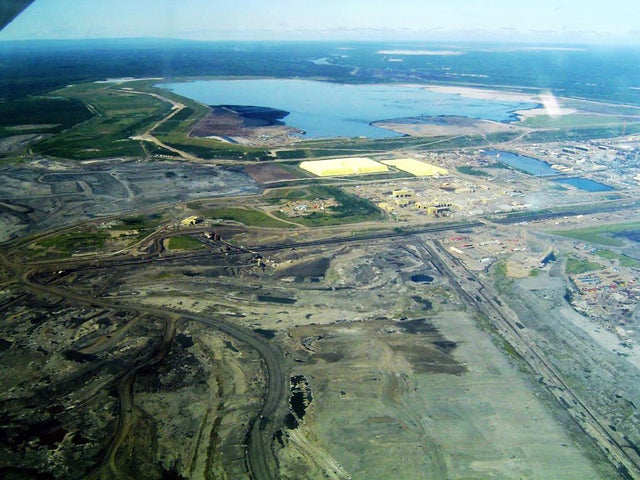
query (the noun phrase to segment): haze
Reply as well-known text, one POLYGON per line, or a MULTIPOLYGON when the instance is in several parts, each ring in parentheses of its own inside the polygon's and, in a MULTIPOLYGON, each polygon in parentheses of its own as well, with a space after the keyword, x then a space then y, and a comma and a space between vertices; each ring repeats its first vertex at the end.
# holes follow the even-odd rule
POLYGON ((293 0, 224 2, 197 0, 178 2, 169 0, 111 1, 37 0, 0 33, 0 40, 31 39, 61 39, 157 37, 203 40, 361 40, 499 41, 637 44, 640 37, 635 21, 640 14, 640 3, 625 0, 603 1, 564 1, 544 0, 532 2, 454 0, 447 2, 401 0, 392 2, 363 0, 333 1, 310 0, 302 4, 293 0))

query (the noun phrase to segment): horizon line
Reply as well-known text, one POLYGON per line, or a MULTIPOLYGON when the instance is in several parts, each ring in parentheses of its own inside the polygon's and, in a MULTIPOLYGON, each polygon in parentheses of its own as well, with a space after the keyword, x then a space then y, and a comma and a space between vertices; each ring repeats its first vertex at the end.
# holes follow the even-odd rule
POLYGON ((584 40, 578 41, 543 39, 539 40, 524 39, 520 40, 494 39, 419 39, 403 38, 379 40, 375 39, 352 39, 282 38, 257 39, 247 38, 212 39, 203 39, 179 37, 161 36, 123 37, 93 37, 79 38, 75 37, 59 38, 54 37, 48 38, 12 38, 6 39, 0 38, 0 43, 39 42, 78 42, 101 41, 174 41, 200 43, 347 43, 382 44, 394 42, 403 43, 438 44, 452 43, 464 45, 485 44, 544 46, 556 45, 561 46, 617 46, 640 47, 640 43, 634 43, 622 41, 600 42, 593 40, 584 40))

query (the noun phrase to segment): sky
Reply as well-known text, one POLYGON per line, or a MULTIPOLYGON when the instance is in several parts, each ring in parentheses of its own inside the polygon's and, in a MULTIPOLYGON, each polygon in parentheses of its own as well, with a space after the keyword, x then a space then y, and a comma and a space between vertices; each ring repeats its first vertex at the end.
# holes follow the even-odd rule
POLYGON ((108 0, 37 0, 0 33, 0 40, 31 39, 68 39, 152 37, 203 40, 310 40, 509 41, 558 43, 616 43, 640 45, 640 1, 636 0, 108 0))

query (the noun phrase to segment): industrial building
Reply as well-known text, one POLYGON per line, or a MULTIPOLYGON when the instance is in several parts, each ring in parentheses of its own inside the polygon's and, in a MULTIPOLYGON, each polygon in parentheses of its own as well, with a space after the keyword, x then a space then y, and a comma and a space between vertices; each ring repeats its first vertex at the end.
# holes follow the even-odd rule
POLYGON ((181 225, 184 226, 192 226, 202 222, 201 218, 197 216, 189 216, 181 221, 181 225))
POLYGON ((387 172, 389 170, 387 166, 366 157, 354 157, 350 158, 343 158, 326 160, 310 161, 305 161, 300 163, 299 167, 315 175, 323 177, 328 176, 338 176, 361 175, 387 172))
POLYGON ((392 191, 392 194, 394 198, 408 198, 412 196, 413 192, 409 190, 405 189, 400 189, 392 191))
POLYGON ((447 175, 448 171, 445 169, 431 164, 414 159, 397 159, 393 160, 389 160, 382 162, 385 164, 419 177, 422 176, 440 176, 447 175))
POLYGON ((435 200, 436 201, 430 202, 416 202, 414 207, 419 210, 426 210, 428 214, 437 217, 448 216, 451 210, 452 204, 435 200))

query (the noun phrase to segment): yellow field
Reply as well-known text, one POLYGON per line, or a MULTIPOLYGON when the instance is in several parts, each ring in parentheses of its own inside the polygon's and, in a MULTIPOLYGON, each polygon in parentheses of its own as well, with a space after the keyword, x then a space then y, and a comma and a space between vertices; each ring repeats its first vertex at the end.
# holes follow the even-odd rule
POLYGON ((412 174, 416 176, 436 176, 449 174, 447 170, 443 168, 429 164, 428 163, 413 159, 398 159, 385 161, 383 163, 394 167, 398 169, 412 174))
POLYGON ((387 166, 368 158, 362 157, 344 158, 327 160, 311 161, 303 161, 299 166, 303 169, 318 176, 337 176, 358 175, 387 172, 389 170, 387 166))

